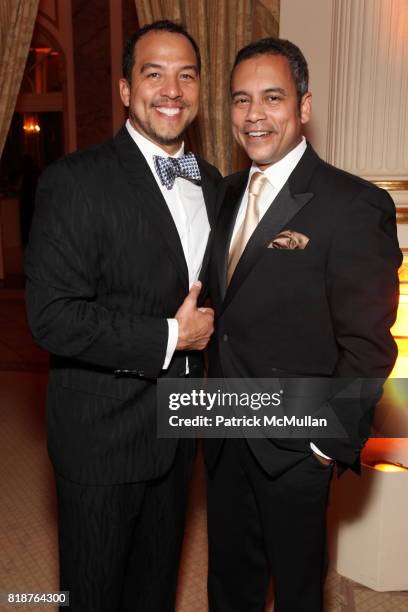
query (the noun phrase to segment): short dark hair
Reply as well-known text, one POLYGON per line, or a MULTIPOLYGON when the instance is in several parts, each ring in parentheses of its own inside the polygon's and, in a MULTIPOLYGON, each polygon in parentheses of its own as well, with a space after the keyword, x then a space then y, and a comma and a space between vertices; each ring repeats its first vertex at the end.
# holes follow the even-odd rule
POLYGON ((308 64, 302 52, 296 45, 289 41, 284 39, 268 37, 253 42, 239 50, 236 56, 232 71, 231 78, 237 65, 248 59, 258 55, 281 55, 287 58, 296 88, 299 103, 303 95, 308 91, 309 77, 308 64))
POLYGON ((128 39, 124 47, 122 65, 123 77, 130 83, 132 70, 135 60, 135 56, 134 52, 136 43, 145 35, 151 31, 168 32, 182 35, 188 39, 192 46, 196 55, 199 74, 201 70, 201 58, 198 46, 194 39, 187 31, 184 25, 168 20, 159 20, 146 25, 138 30, 132 35, 128 39))

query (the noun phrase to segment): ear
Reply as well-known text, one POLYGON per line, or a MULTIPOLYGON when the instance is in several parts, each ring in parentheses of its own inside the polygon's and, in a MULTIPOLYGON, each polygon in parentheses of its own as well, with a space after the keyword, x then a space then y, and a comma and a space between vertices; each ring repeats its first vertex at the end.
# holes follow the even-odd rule
POLYGON ((119 81, 119 91, 121 100, 125 107, 129 107, 130 101, 130 85, 129 83, 126 79, 122 78, 119 81))
POLYGON ((300 105, 300 119, 302 124, 305 124, 309 122, 311 116, 312 104, 312 95, 310 92, 306 92, 302 97, 300 105))

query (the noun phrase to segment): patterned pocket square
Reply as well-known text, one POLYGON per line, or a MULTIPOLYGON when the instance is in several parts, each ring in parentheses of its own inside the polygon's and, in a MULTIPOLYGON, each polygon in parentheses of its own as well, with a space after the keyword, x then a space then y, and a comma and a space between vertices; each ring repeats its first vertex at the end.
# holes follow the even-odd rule
POLYGON ((276 235, 273 239, 267 246, 267 248, 284 249, 292 250, 297 249, 304 249, 309 242, 309 238, 305 235, 291 230, 286 230, 276 235))

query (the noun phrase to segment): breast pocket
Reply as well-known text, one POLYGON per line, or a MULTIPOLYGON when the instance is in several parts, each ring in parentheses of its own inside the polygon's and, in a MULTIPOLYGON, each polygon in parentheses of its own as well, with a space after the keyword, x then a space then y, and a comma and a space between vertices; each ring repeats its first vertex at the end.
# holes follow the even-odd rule
POLYGON ((314 249, 310 249, 307 247, 304 249, 285 249, 265 248, 265 251, 259 263, 264 266, 278 270, 287 269, 294 272, 297 270, 301 271, 310 270, 315 270, 321 267, 322 258, 314 249))

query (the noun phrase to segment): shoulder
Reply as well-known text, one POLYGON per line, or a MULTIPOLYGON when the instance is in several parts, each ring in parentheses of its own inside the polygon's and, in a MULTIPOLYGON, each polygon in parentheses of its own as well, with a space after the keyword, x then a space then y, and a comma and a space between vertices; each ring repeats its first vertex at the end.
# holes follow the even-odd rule
POLYGON ((314 192, 318 195, 323 196, 327 202, 331 202, 333 206, 339 207, 346 213, 348 211, 352 212, 359 206, 379 209, 384 212, 395 213, 395 206, 392 199, 386 190, 380 188, 373 183, 353 174, 338 168, 320 159, 311 180, 310 187, 310 191, 314 192))
POLYGON ((222 175, 216 167, 208 162, 202 158, 198 156, 196 156, 201 172, 205 174, 212 182, 218 185, 222 179, 222 175))
POLYGON ((249 168, 241 171, 234 173, 225 177, 220 181, 218 189, 218 198, 222 201, 226 195, 229 190, 242 190, 246 185, 248 178, 249 168))
POLYGON ((84 221, 84 215, 88 214, 93 215, 96 209, 100 210, 105 194, 109 192, 116 172, 117 164, 115 153, 111 141, 109 142, 69 154, 50 164, 43 173, 39 180, 36 195, 36 210, 47 216, 68 219, 72 216, 76 216, 84 221))
POLYGON ((69 154, 55 161, 48 166, 43 173, 40 179, 41 183, 57 183, 62 180, 67 181, 73 180, 83 182, 87 182, 92 179, 97 180, 101 179, 112 165, 116 163, 116 157, 115 150, 113 146, 113 139, 106 142, 83 150, 79 150, 69 154))
POLYGON ((310 190, 315 193, 320 203, 321 219, 325 219, 334 229, 334 234, 337 238, 337 243, 343 245, 353 241, 361 246, 366 245, 367 251, 388 253, 388 256, 400 261, 396 223, 396 211, 394 202, 387 191, 362 178, 337 168, 325 162, 321 161, 317 166, 310 185, 310 190))
POLYGON ((227 185, 226 186, 238 184, 245 178, 248 177, 249 170, 247 167, 247 169, 236 172, 227 176, 223 178, 223 185, 227 185))
POLYGON ((248 179, 249 169, 243 170, 224 177, 220 183, 220 189, 225 193, 230 187, 234 188, 240 186, 244 183, 246 183, 248 179))

